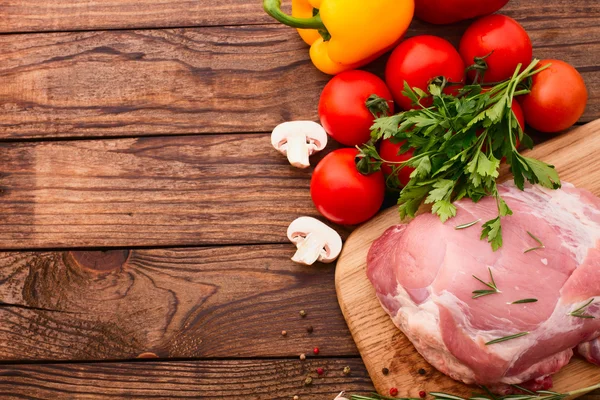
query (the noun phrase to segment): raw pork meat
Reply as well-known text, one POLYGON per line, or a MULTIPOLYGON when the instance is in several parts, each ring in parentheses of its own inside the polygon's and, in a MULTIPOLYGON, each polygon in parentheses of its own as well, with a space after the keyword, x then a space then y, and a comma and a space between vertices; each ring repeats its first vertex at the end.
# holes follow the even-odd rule
POLYGON ((600 198, 566 183, 561 190, 552 190, 530 185, 522 192, 512 184, 502 184, 498 189, 515 214, 502 219, 504 245, 495 253, 488 242, 480 240, 482 223, 498 216, 495 199, 486 198, 477 203, 467 200, 457 201, 458 215, 444 224, 433 214, 422 214, 409 223, 389 228, 371 247, 367 262, 367 271, 381 304, 426 360, 443 373, 468 384, 486 385, 499 393, 509 393, 511 384, 522 384, 534 390, 551 387, 551 376, 568 363, 575 347, 590 361, 600 365, 600 198), (490 271, 500 292, 473 299, 473 291, 490 289, 473 277, 490 283, 490 271), (489 341, 523 333, 521 337, 487 345, 489 341), (480 219, 475 226, 458 230, 454 227, 480 219), (541 240, 545 248, 524 252, 539 245, 528 232, 541 240), (585 318, 569 315, 591 301, 580 313, 585 318), (511 304, 522 299, 537 299, 537 302, 511 304))

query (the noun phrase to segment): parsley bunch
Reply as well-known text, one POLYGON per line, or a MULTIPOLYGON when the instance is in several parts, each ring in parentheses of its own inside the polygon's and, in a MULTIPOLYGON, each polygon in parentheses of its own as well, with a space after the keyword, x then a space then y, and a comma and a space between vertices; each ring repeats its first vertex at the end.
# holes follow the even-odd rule
POLYGON ((560 188, 560 179, 554 167, 538 160, 521 155, 516 148, 516 137, 525 147, 532 148, 533 142, 521 129, 511 108, 513 97, 529 93, 530 78, 543 69, 535 69, 540 60, 535 60, 523 70, 518 66, 511 79, 498 83, 487 91, 477 84, 463 86, 456 95, 444 94, 445 80, 436 79, 429 86, 427 93, 417 88, 410 88, 406 82, 404 93, 417 105, 417 109, 375 119, 372 129, 372 140, 359 149, 357 167, 359 171, 366 174, 379 170, 384 162, 393 167, 393 172, 388 179, 388 187, 401 189, 396 174, 400 168, 411 167, 415 169, 410 176, 410 181, 400 192, 398 202, 401 219, 407 216, 413 217, 421 204, 432 204, 432 212, 438 215, 443 223, 454 216, 457 210, 453 203, 466 197, 476 202, 487 195, 496 198, 498 217, 484 223, 481 238, 490 242, 494 251, 502 246, 501 218, 513 214, 498 192, 496 181, 501 161, 505 157, 517 187, 523 190, 525 181, 554 189, 560 188), (390 139, 396 143, 404 142, 400 150, 401 154, 413 147, 415 155, 405 162, 392 162, 381 158, 374 143, 381 139, 390 139), (422 105, 426 98, 432 106, 422 105))

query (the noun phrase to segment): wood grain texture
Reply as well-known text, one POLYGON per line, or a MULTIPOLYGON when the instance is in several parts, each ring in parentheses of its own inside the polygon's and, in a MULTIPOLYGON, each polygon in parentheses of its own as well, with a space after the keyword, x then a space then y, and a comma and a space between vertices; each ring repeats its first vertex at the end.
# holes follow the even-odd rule
POLYGON ((295 250, 292 245, 271 245, 192 249, 144 250, 97 252, 13 252, 0 254, 0 361, 15 360, 79 360, 132 359, 146 353, 152 353, 162 358, 221 357, 292 357, 305 353, 310 357, 315 346, 319 347, 321 356, 345 356, 358 354, 336 301, 334 282, 334 268, 330 265, 301 266, 289 260, 295 250), (299 310, 306 310, 307 317, 300 318, 299 310), (281 336, 282 329, 287 331, 287 336, 281 336), (313 333, 306 331, 312 325, 313 333))
POLYGON ((290 400, 297 394, 301 400, 331 400, 342 390, 356 394, 367 394, 373 392, 373 386, 359 358, 342 359, 294 360, 260 360, 160 362, 34 365, 0 366, 0 396, 3 400, 24 399, 70 400, 133 399, 214 399, 290 400), (344 366, 350 366, 352 373, 347 376, 342 373, 344 366), (308 375, 314 379, 311 385, 305 386, 304 381, 308 375), (320 367, 325 369, 325 374, 320 376, 314 371, 320 367))
MULTIPOLYGON (((27 138, 152 135, 234 132, 269 132, 280 122, 296 119, 317 120, 317 107, 320 91, 329 78, 316 70, 311 64, 306 46, 293 29, 276 25, 257 25, 184 29, 34 34, 0 36, 0 79, 7 84, 0 85, 0 138, 27 138)), ((507 12, 519 19, 530 33, 537 58, 561 58, 579 68, 588 86, 591 98, 581 122, 600 118, 600 4, 593 0, 530 2, 512 1, 507 12)), ((467 24, 436 27, 415 21, 408 36, 425 33, 442 35, 456 44, 467 24)), ((369 68, 380 75, 383 70, 384 58, 369 68)))
POLYGON ((328 78, 311 65, 305 45, 290 28, 274 25, 195 29, 61 33, 0 36, 0 80, 6 84, 0 85, 0 138, 72 136, 153 135, 181 133, 270 132, 278 123, 293 119, 315 119, 320 90, 328 78))
POLYGON ((0 32, 28 32, 94 30, 134 28, 150 28, 196 26, 235 25, 274 22, 262 9, 260 0, 232 0, 224 2, 205 0, 9 0, 3 0, 0 10, 0 32))
MULTIPOLYGON (((302 215, 319 216, 311 201, 309 190, 311 170, 299 170, 290 166, 285 157, 272 148, 269 135, 210 135, 107 140, 16 143, 0 143, 2 166, 0 176, 0 249, 206 245, 204 244, 287 243, 286 229, 290 222, 302 215)), ((311 158, 313 165, 323 156, 323 152, 311 158)), ((347 231, 337 226, 338 231, 345 235, 347 231)))
MULTIPOLYGON (((376 388, 382 394, 391 386, 398 387, 401 396, 417 397, 421 387, 428 391, 444 391, 468 396, 473 389, 449 378, 431 367, 419 354, 411 343, 393 323, 380 305, 373 288, 366 275, 366 257, 371 244, 389 227, 399 223, 397 208, 393 207, 353 232, 346 242, 336 268, 336 288, 340 305, 351 332, 376 388), (381 373, 382 366, 388 368, 393 372, 386 376, 381 373), (418 368, 425 368, 428 372, 424 377, 418 374, 418 368)), ((600 149, 600 119, 537 147, 528 154, 555 165, 563 181, 570 182, 600 195, 600 162, 596 154, 600 149)), ((554 376, 555 390, 562 392, 600 383, 600 368, 580 359, 576 359, 554 376)))

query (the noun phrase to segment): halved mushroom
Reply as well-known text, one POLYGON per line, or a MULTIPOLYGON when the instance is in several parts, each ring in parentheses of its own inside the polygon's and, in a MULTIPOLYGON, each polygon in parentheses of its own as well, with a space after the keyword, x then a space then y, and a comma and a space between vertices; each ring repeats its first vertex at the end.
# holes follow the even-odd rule
POLYGON ((309 160, 309 156, 324 149, 327 144, 327 135, 324 129, 320 124, 310 121, 295 121, 291 122, 286 122, 279 125, 272 132, 271 139, 273 147, 285 155, 287 155, 290 164, 298 168, 306 168, 310 166, 309 160))
POLYGON ((313 265, 317 260, 325 263, 330 263, 336 260, 340 253, 342 248, 342 242, 341 238, 337 232, 322 222, 312 217, 300 217, 295 220, 289 225, 287 233, 289 240, 297 246, 297 250, 291 260, 295 262, 307 265, 313 265))

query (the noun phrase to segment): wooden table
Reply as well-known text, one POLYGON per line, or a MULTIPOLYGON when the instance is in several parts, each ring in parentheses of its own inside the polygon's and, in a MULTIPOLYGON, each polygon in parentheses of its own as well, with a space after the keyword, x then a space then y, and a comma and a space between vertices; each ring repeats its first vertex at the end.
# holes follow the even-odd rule
MULTIPOLYGON (((302 267, 288 260, 295 250, 284 235, 288 222, 301 215, 318 216, 309 197, 310 171, 295 170, 269 144, 269 132, 280 122, 298 119, 315 120, 319 92, 329 78, 312 67, 304 44, 293 30, 278 25, 263 13, 259 0, 212 2, 205 0, 0 0, 0 341, 0 399, 232 398, 257 399, 332 399, 340 390, 367 394, 373 388, 336 302, 333 266, 302 267), (314 378, 312 386, 302 385, 308 375, 314 378), (315 374, 318 367, 326 369, 323 377, 315 374), (352 368, 349 376, 341 373, 345 366, 352 368)), ((513 0, 503 12, 518 19, 530 33, 537 58, 562 58, 581 70, 590 91, 590 102, 581 123, 600 117, 600 3, 596 0, 513 0)), ((415 21, 409 34, 440 33, 456 43, 466 25, 436 28, 415 21)), ((381 73, 383 60, 370 68, 381 73)), ((351 229, 337 227, 346 237, 351 229)))

